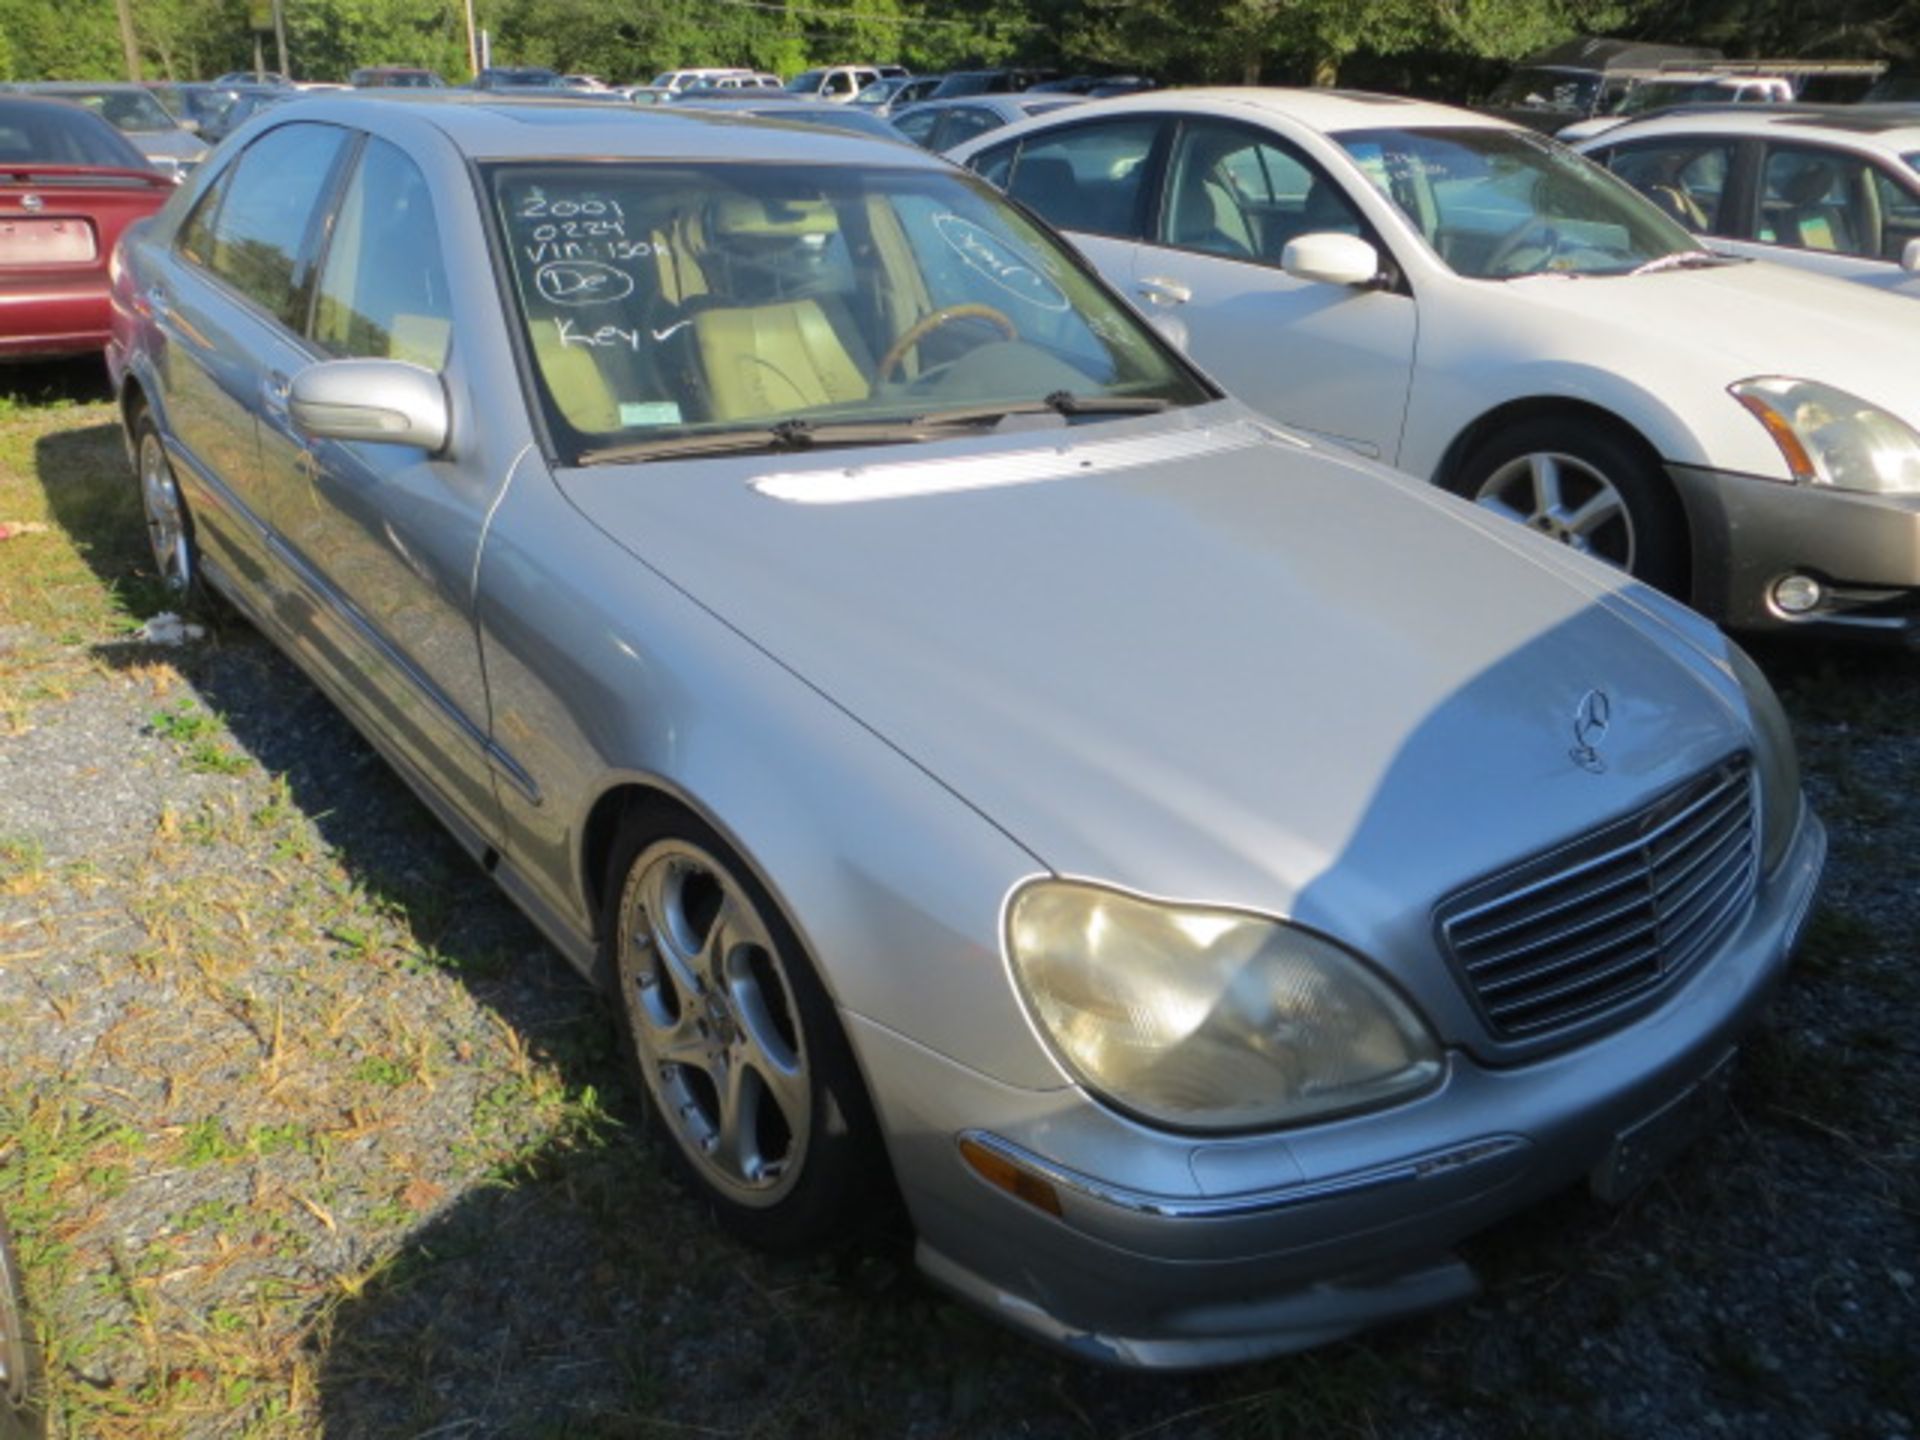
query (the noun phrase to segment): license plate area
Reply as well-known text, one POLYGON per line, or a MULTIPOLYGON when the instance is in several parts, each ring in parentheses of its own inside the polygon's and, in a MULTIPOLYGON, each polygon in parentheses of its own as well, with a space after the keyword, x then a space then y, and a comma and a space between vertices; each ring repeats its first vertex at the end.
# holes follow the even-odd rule
POLYGON ((1712 1126, 1725 1107, 1736 1052, 1730 1049, 1702 1079, 1649 1115, 1619 1133, 1590 1177, 1591 1189, 1598 1199, 1610 1204, 1621 1204, 1663 1169, 1678 1154, 1712 1126))
POLYGON ((0 220, 0 265, 21 266, 92 262, 98 255, 96 235, 92 224, 84 219, 35 218, 0 220))

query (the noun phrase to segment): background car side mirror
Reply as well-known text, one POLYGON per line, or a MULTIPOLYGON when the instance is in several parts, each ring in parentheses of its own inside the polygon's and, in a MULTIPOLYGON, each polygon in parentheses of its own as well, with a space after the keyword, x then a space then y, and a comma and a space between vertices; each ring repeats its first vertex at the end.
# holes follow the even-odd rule
POLYGON ((1286 274, 1302 280, 1351 287, 1372 286, 1378 278, 1381 270, 1379 255, 1374 246, 1358 237, 1338 232, 1316 232, 1296 237, 1287 243, 1282 254, 1281 267, 1286 274))
POLYGON ((1911 273, 1920 273, 1920 237, 1907 242, 1902 252, 1901 265, 1904 270, 1911 273))
POLYGON ((444 448, 450 431, 450 412, 445 390, 438 373, 407 362, 376 359, 350 359, 316 363, 294 376, 289 393, 289 410, 295 426, 313 438, 410 445, 434 454, 444 448))
POLYGON ((202 126, 199 120, 188 117, 181 117, 176 122, 179 128, 190 134, 197 136, 202 133, 202 126))

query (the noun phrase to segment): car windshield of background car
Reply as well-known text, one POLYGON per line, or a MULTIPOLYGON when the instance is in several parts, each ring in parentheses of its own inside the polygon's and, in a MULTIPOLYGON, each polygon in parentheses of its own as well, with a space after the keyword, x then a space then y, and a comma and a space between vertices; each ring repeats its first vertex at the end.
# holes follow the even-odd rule
POLYGON ((72 100, 100 116, 122 132, 134 134, 168 132, 178 129, 177 122, 145 91, 100 90, 63 92, 60 98, 72 100))
POLYGON ((1651 110, 1680 104, 1734 99, 1734 89, 1718 81, 1643 81, 1629 90, 1612 109, 1611 113, 1618 116, 1635 115, 1651 110))
POLYGON ((1147 326, 1122 307, 1047 234, 970 176, 879 166, 555 162, 489 166, 493 213, 550 431, 564 457, 787 425, 904 424, 924 417, 1050 406, 1070 413, 1202 403, 1212 393, 1147 326))
POLYGON ((1626 275, 1659 260, 1697 253, 1696 240, 1620 179, 1547 138, 1513 128, 1459 127, 1434 129, 1348 131, 1334 136, 1369 181, 1400 210, 1436 253, 1456 274, 1475 279, 1510 279, 1537 274, 1577 276, 1626 275))
POLYGON ((1591 108, 1599 90, 1600 80, 1595 74, 1545 69, 1522 69, 1514 72, 1498 85, 1489 97, 1489 103, 1496 106, 1539 108, 1585 112, 1591 108))

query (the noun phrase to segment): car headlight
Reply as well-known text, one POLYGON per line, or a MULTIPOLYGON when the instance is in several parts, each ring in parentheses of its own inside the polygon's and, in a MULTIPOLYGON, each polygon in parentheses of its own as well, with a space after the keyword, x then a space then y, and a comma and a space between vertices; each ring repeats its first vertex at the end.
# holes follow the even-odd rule
POLYGON ((1283 1125, 1400 1100, 1436 1081, 1441 1071, 1440 1047, 1414 1010, 1364 964, 1329 941, 1292 925, 1232 910, 1170 905, 1080 883, 1041 880, 1020 891, 1010 907, 1008 943, 1013 972, 1039 1028, 1077 1079, 1122 1109, 1176 1128, 1239 1130, 1283 1125))
POLYGON ((1761 791, 1762 871, 1770 873, 1784 855, 1799 822, 1802 800, 1797 752, 1787 716, 1770 682, 1744 650, 1729 640, 1728 650, 1731 672, 1743 690, 1754 722, 1756 755, 1755 760, 1761 791))
POLYGON ((1901 419, 1847 392, 1811 381, 1772 377, 1746 380, 1729 387, 1731 395, 1766 427, 1796 481, 1829 485, 1842 489, 1888 494, 1920 494, 1920 432, 1901 419))

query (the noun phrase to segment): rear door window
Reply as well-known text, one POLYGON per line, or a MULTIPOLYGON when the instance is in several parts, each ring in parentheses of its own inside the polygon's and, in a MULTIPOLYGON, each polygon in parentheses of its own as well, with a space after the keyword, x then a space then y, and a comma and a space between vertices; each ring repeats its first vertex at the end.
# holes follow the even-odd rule
POLYGON ((1008 193, 1059 228, 1131 239, 1143 238, 1145 186, 1151 156, 1164 122, 1154 118, 1128 119, 1081 124, 1030 138, 1021 147, 1007 184, 1008 193))

